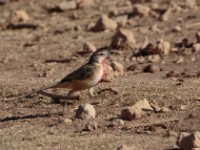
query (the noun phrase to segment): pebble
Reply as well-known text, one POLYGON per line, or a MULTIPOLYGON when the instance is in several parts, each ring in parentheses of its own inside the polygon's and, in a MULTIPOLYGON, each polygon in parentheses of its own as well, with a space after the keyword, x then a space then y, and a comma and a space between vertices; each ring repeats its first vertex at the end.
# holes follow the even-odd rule
POLYGON ((109 30, 113 31, 116 30, 118 25, 117 26, 117 22, 111 19, 106 15, 101 15, 101 16, 97 22, 94 27, 91 28, 91 31, 99 32, 102 31, 109 30))
POLYGON ((92 0, 76 0, 77 6, 77 8, 84 9, 89 8, 94 5, 94 1, 92 0))
POLYGON ((85 129, 88 131, 93 131, 98 129, 98 125, 97 122, 93 121, 91 122, 90 122, 87 124, 85 129))
POLYGON ((124 74, 124 69, 123 65, 118 62, 115 61, 111 63, 111 66, 114 72, 114 74, 116 77, 121 76, 125 75, 124 74))
POLYGON ((192 48, 194 52, 200 52, 200 43, 195 43, 197 44, 193 44, 192 48))
POLYGON ((123 145, 118 146, 115 150, 131 150, 129 147, 123 144, 123 145))
POLYGON ((127 30, 129 29, 120 28, 115 34, 112 38, 112 42, 111 45, 116 48, 126 47, 127 46, 134 47, 134 46, 136 42, 136 41, 132 32, 133 31, 127 30))
POLYGON ((155 73, 160 71, 161 70, 159 65, 157 64, 151 64, 149 65, 144 68, 144 72, 155 73))
POLYGON ((11 14, 9 19, 9 23, 13 23, 26 22, 30 20, 30 18, 28 14, 23 10, 20 10, 16 11, 12 13, 11 14))
POLYGON ((139 108, 134 106, 130 106, 125 108, 124 108, 121 113, 121 118, 124 120, 132 120, 141 118, 144 114, 141 108, 139 108))
POLYGON ((96 51, 98 49, 90 42, 86 42, 85 44, 84 42, 83 51, 83 52, 90 53, 92 53, 96 51))
POLYGON ((135 6, 134 4, 133 11, 133 15, 146 16, 148 16, 150 12, 151 9, 148 7, 140 4, 136 4, 135 6))
POLYGON ((85 120, 90 119, 94 119, 96 117, 96 113, 95 109, 91 104, 87 103, 85 104, 83 104, 79 105, 79 106, 76 112, 75 117, 76 118, 83 119, 87 119, 85 120))
POLYGON ((200 132, 198 131, 194 131, 196 132, 189 133, 185 132, 180 134, 177 140, 177 144, 181 149, 186 150, 195 150, 200 149, 200 132))

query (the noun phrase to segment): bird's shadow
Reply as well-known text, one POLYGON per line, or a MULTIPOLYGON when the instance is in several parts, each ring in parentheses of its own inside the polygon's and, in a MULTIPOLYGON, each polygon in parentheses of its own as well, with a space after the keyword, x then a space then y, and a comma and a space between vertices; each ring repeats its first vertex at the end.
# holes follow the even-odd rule
POLYGON ((11 121, 20 120, 28 119, 41 118, 46 118, 54 116, 59 116, 64 115, 60 112, 58 113, 53 113, 49 114, 51 113, 39 114, 33 114, 21 116, 15 116, 15 115, 3 118, 0 119, 0 123, 11 121))

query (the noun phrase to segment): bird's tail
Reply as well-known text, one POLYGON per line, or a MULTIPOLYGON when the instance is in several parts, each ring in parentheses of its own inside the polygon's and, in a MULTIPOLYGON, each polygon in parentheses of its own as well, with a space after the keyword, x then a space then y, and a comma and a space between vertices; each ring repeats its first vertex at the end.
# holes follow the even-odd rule
POLYGON ((48 85, 40 88, 32 91, 29 93, 27 94, 21 95, 17 98, 24 98, 32 96, 32 95, 40 92, 41 91, 46 90, 52 88, 56 88, 57 85, 58 87, 58 83, 53 83, 55 84, 48 85))

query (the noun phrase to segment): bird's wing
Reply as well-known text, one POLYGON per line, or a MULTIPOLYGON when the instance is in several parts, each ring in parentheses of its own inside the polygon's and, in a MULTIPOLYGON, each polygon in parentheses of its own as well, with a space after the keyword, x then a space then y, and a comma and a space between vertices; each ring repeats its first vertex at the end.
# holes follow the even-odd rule
POLYGON ((97 68, 93 65, 89 65, 87 64, 83 66, 71 73, 64 78, 59 82, 61 84, 66 82, 70 82, 74 80, 83 80, 89 77, 93 74, 96 69, 94 68, 97 68))

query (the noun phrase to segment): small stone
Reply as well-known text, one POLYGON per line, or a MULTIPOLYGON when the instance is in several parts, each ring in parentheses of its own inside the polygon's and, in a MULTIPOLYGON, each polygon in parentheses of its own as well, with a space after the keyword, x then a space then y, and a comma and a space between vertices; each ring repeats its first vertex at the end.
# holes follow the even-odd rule
POLYGON ((119 7, 127 6, 131 6, 132 5, 130 1, 120 1, 115 5, 119 7))
POLYGON ((149 65, 144 68, 144 72, 155 73, 160 71, 160 66, 157 64, 153 64, 149 65))
POLYGON ((111 66, 107 64, 104 64, 105 69, 105 73, 103 79, 103 81, 109 82, 113 79, 114 75, 114 72, 111 66))
POLYGON ((146 16, 148 16, 150 12, 150 8, 146 6, 140 4, 136 4, 135 6, 134 4, 133 11, 133 15, 146 16))
POLYGON ((115 150, 131 150, 129 147, 123 144, 123 145, 118 146, 115 150))
POLYGON ((179 48, 173 47, 175 48, 171 48, 171 52, 178 52, 179 50, 179 48))
POLYGON ((55 68, 51 68, 47 70, 46 70, 43 75, 43 77, 49 77, 53 75, 55 71, 55 68))
POLYGON ((167 130, 166 136, 167 134, 167 136, 178 137, 178 133, 172 130, 167 130))
POLYGON ((132 120, 141 118, 144 114, 141 108, 139 108, 135 106, 130 106, 125 108, 124 108, 121 113, 121 118, 125 120, 132 120))
POLYGON ((171 8, 170 8, 166 9, 166 10, 161 17, 162 22, 163 21, 167 21, 171 15, 172 11, 171 8))
POLYGON ((120 28, 112 38, 112 42, 111 45, 116 48, 122 48, 127 46, 131 47, 135 47, 134 46, 136 42, 136 41, 132 32, 126 29, 120 28))
POLYGON ((157 103, 156 101, 152 101, 150 104, 151 107, 153 108, 155 112, 159 112, 161 109, 157 103))
POLYGON ((128 16, 126 15, 121 15, 123 16, 119 16, 114 19, 117 23, 119 27, 120 26, 121 27, 126 25, 128 18, 128 16))
POLYGON ((158 112, 165 113, 172 111, 167 107, 161 107, 161 110, 158 112))
POLYGON ((152 112, 153 109, 149 103, 150 102, 146 99, 142 99, 144 100, 141 100, 137 102, 136 102, 134 106, 138 107, 136 108, 141 108, 143 110, 151 110, 152 112))
POLYGON ((171 71, 166 74, 166 77, 171 78, 176 78, 181 77, 181 73, 175 70, 171 71))
POLYGON ((184 62, 184 59, 181 55, 176 62, 178 64, 180 64, 184 62))
POLYGON ((170 49, 171 47, 170 43, 166 41, 161 40, 157 42, 159 43, 158 44, 157 47, 160 52, 165 55, 168 55, 170 53, 170 49))
POLYGON ((185 110, 187 106, 185 105, 181 105, 180 108, 180 110, 185 110))
POLYGON ((90 42, 86 42, 83 47, 83 52, 90 53, 92 53, 96 51, 98 49, 90 42))
POLYGON ((137 67, 135 66, 137 65, 134 64, 130 65, 128 68, 127 66, 127 71, 135 71, 137 67))
POLYGON ((161 31, 158 27, 158 25, 156 23, 154 24, 150 27, 150 31, 151 30, 155 32, 160 33, 161 31))
POLYGON ((123 65, 115 61, 111 63, 111 66, 114 72, 114 75, 117 76, 123 76, 124 74, 124 69, 123 65))
POLYGON ((192 48, 194 52, 200 52, 200 43, 195 43, 197 44, 193 44, 192 48))
POLYGON ((71 1, 65 1, 61 2, 58 6, 56 6, 60 11, 73 10, 77 8, 77 5, 75 1, 73 0, 71 1))
POLYGON ((71 19, 78 19, 79 17, 78 13, 77 12, 73 12, 71 17, 73 18, 71 19))
POLYGON ((196 131, 192 133, 187 133, 185 132, 180 134, 177 140, 177 144, 181 149, 186 150, 192 150, 198 148, 200 148, 200 132, 196 131))
POLYGON ((142 64, 146 62, 145 59, 145 57, 141 56, 139 57, 136 58, 136 59, 138 63, 142 64))
POLYGON ((192 9, 197 9, 198 7, 196 0, 186 0, 186 2, 185 2, 188 7, 192 9))
POLYGON ((91 8, 89 7, 93 6, 94 2, 93 0, 76 0, 77 6, 77 8, 85 9, 86 8, 91 8))
POLYGON ((193 56, 191 59, 192 62, 195 62, 196 60, 195 56, 194 58, 193 56))
POLYGON ((87 104, 83 104, 79 105, 79 106, 76 112, 75 117, 75 118, 86 119, 86 120, 89 119, 94 119, 96 116, 96 112, 94 107, 90 104, 86 103, 87 104))
POLYGON ((10 15, 9 22, 9 23, 13 23, 26 22, 30 20, 30 18, 28 14, 23 10, 19 10, 14 12, 10 15))
POLYGON ((86 30, 88 31, 92 31, 95 26, 95 23, 93 22, 91 22, 87 24, 86 30))
POLYGON ((197 31, 196 36, 197 43, 200 43, 200 32, 198 32, 197 31))
POLYGON ((119 13, 118 9, 114 8, 112 8, 109 13, 109 16, 118 16, 119 14, 119 13))
POLYGON ((86 126, 85 130, 86 129, 88 131, 93 131, 98 129, 98 125, 97 122, 89 122, 86 126))
POLYGON ((148 62, 153 63, 158 62, 160 60, 160 56, 158 54, 156 55, 149 55, 147 58, 148 62))
POLYGON ((121 119, 116 119, 112 120, 112 121, 110 126, 113 127, 120 127, 124 126, 124 121, 121 119))
POLYGON ((117 24, 114 20, 112 20, 106 15, 102 15, 98 21, 97 22, 95 26, 91 28, 91 31, 99 31, 112 30, 110 31, 116 30, 118 25, 117 24))
POLYGON ((63 123, 70 124, 72 123, 72 119, 67 118, 63 120, 65 122, 63 123))
POLYGON ((181 30, 182 30, 180 26, 176 26, 171 30, 174 32, 181 32, 181 30))

